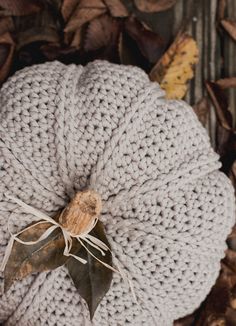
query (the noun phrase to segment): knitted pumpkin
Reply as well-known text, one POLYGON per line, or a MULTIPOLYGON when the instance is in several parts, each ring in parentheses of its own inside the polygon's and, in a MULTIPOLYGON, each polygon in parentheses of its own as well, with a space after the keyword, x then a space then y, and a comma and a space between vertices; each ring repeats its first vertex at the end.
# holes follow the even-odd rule
MULTIPOLYGON (((98 326, 171 326, 174 320, 193 312, 207 296, 219 273, 220 261, 226 248, 225 240, 235 221, 235 206, 234 191, 230 181, 219 169, 221 165, 218 154, 211 147, 208 135, 191 108, 184 101, 165 100, 165 95, 157 83, 150 82, 147 75, 140 68, 112 64, 104 61, 94 61, 84 67, 53 62, 28 67, 18 72, 3 85, 0 94, 1 109, 0 115, 0 253, 3 258, 10 236, 7 227, 7 220, 13 215, 14 227, 20 229, 26 226, 30 218, 17 205, 6 197, 7 192, 50 216, 66 205, 80 189, 93 189, 101 196, 102 210, 99 218, 103 224, 111 247, 123 268, 129 272, 137 297, 138 305, 133 299, 129 289, 118 273, 114 273, 111 287, 97 309, 91 325, 98 326)), ((3 325, 22 326, 81 326, 90 325, 89 313, 64 266, 51 271, 31 275, 13 285, 6 293, 1 292, 0 303, 0 321, 3 325)))

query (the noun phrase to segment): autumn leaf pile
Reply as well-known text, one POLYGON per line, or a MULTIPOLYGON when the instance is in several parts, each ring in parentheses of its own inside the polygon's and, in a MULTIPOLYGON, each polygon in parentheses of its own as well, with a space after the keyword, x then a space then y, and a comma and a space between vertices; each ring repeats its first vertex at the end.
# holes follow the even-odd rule
MULTIPOLYGON (((0 0, 0 84, 16 71, 26 66, 53 60, 58 60, 64 63, 84 64, 95 59, 105 59, 115 63, 138 65, 149 74, 151 80, 159 82, 162 88, 165 89, 167 98, 174 99, 182 99, 185 95, 199 59, 198 46, 192 36, 186 33, 183 27, 176 35, 165 35, 152 26, 156 24, 148 24, 146 18, 149 17, 168 18, 168 14, 179 0, 7 0, 0 0)), ((206 300, 193 314, 175 322, 175 326, 236 326, 236 226, 228 239, 228 248, 218 280, 206 300)), ((215 150, 220 154, 222 163, 222 170, 229 176, 236 188, 236 136, 231 113, 228 102, 228 89, 236 86, 236 76, 224 76, 216 81, 202 81, 207 94, 193 108, 204 126, 209 118, 209 104, 213 105, 216 115, 216 121, 215 150)), ((216 27, 221 38, 229 38, 232 42, 236 42, 236 21, 225 16, 226 0, 218 0, 218 15, 216 19, 216 27)), ((168 26, 168 19, 166 23, 166 30, 168 26)))

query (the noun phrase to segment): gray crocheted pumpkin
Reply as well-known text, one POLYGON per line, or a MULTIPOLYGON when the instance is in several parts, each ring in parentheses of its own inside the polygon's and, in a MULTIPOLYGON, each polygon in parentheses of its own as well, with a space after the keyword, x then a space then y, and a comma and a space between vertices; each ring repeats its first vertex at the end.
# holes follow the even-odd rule
MULTIPOLYGON (((211 147, 207 133, 198 120, 191 107, 182 101, 167 101, 158 84, 150 82, 147 75, 139 68, 112 64, 102 61, 96 61, 84 67, 53 62, 26 68, 14 75, 1 89, 0 98, 1 108, 0 119, 0 253, 2 258, 10 237, 7 228, 7 220, 11 214, 16 214, 15 227, 24 227, 28 218, 27 214, 18 212, 16 204, 6 199, 5 194, 10 193, 51 216, 67 204, 77 191, 89 187, 97 191, 101 196, 103 204, 100 219, 104 224, 107 236, 112 248, 124 269, 129 271, 140 306, 135 303, 127 286, 119 274, 114 274, 111 287, 96 311, 93 321, 94 326, 171 326, 174 320, 190 313, 199 306, 209 292, 219 274, 220 262, 226 247, 225 240, 235 220, 235 204, 233 188, 228 178, 218 170, 220 166, 219 157, 211 147)), ((0 300, 0 320, 4 325, 23 326, 79 326, 90 325, 88 310, 63 266, 53 271, 30 276, 14 284, 6 294, 2 294, 0 300)))

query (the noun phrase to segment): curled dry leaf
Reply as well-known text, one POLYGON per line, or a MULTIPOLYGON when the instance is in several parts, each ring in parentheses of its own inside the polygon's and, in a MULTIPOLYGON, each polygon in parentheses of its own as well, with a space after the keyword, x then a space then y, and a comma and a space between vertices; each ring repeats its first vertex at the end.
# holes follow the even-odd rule
POLYGON ((61 8, 61 13, 65 22, 67 22, 70 17, 76 8, 78 4, 78 1, 80 0, 63 0, 63 2, 61 8))
POLYGON ((218 21, 222 21, 220 20, 224 19, 226 6, 226 1, 228 0, 219 0, 218 3, 217 18, 218 21))
POLYGON ((158 61, 156 60, 159 60, 163 53, 166 45, 164 41, 158 34, 153 32, 143 23, 132 17, 128 19, 127 19, 124 26, 125 30, 128 34, 136 43, 143 56, 148 59, 149 62, 154 63, 158 61))
POLYGON ((232 77, 230 78, 219 79, 218 81, 215 82, 223 89, 228 89, 226 88, 236 87, 236 77, 232 77))
POLYGON ((169 9, 173 6, 174 6, 177 0, 134 0, 136 6, 140 11, 152 13, 150 12, 156 12, 163 11, 169 9))
POLYGON ((219 124, 224 128, 228 130, 232 130, 232 115, 228 108, 228 103, 227 98, 224 92, 221 87, 217 84, 213 82, 206 82, 206 87, 212 101, 214 105, 219 124))
POLYGON ((112 17, 125 17, 129 16, 129 13, 127 9, 124 4, 123 4, 121 0, 104 0, 104 2, 107 6, 110 13, 112 17))
POLYGON ((187 83, 193 76, 193 70, 194 66, 198 61, 198 48, 196 43, 194 39, 190 36, 186 34, 179 34, 174 42, 160 60, 153 68, 150 73, 150 80, 159 82, 161 87, 166 91, 167 98, 172 99, 179 99, 183 98, 186 93, 187 89, 187 83))
POLYGON ((2 17, 0 20, 0 35, 4 34, 5 33, 10 32, 10 33, 14 31, 14 25, 12 17, 2 17))
POLYGON ((92 1, 81 0, 76 8, 74 12, 71 16, 64 30, 66 32, 73 32, 75 31, 86 23, 103 14, 107 11, 107 7, 106 6, 102 0, 90 0, 92 1))
POLYGON ((118 62, 119 58, 118 53, 118 42, 120 31, 120 21, 117 20, 107 15, 102 16, 97 18, 90 23, 85 34, 84 43, 84 49, 86 54, 93 58, 98 58, 103 59, 114 62, 118 62))
MULTIPOLYGON (((111 284, 112 278, 112 271, 102 264, 91 255, 82 247, 78 252, 78 255, 82 258, 87 260, 87 264, 82 264, 73 258, 73 257, 68 260, 66 264, 70 275, 79 293, 87 303, 89 309, 91 320, 100 302, 103 298, 109 289, 111 284)), ((102 224, 99 220, 95 227, 90 234, 97 238, 110 247, 107 239, 105 235, 102 224)), ((84 243, 89 250, 99 259, 108 264, 112 267, 112 257, 109 251, 104 256, 97 250, 85 243, 84 243)))
POLYGON ((209 112, 209 108, 208 101, 206 97, 204 97, 193 106, 193 108, 195 112, 203 126, 205 126, 206 125, 207 119, 209 112))
POLYGON ((19 16, 27 15, 35 13, 41 10, 42 8, 42 4, 43 2, 32 0, 0 0, 0 7, 4 8, 6 10, 2 13, 6 15, 19 16))
POLYGON ((48 10, 44 10, 34 15, 29 17, 25 17, 19 18, 18 16, 15 20, 15 23, 17 34, 16 33, 17 39, 17 49, 18 51, 22 48, 35 42, 39 42, 58 43, 60 40, 57 23, 52 14, 48 10))
POLYGON ((221 22, 221 23, 224 28, 232 38, 235 42, 236 40, 236 21, 234 20, 227 19, 223 19, 221 22))
POLYGON ((2 83, 7 77, 11 68, 15 47, 15 43, 12 38, 10 34, 11 33, 5 33, 0 36, 0 83, 2 83))
MULTIPOLYGON (((52 234, 45 239, 36 244, 32 245, 25 245, 21 243, 15 241, 13 246, 12 251, 5 269, 4 274, 4 286, 6 292, 14 282, 14 281, 22 279, 28 275, 35 272, 40 272, 54 269, 64 264, 68 258, 63 255, 63 251, 65 246, 65 242, 60 229, 56 229, 52 234)), ((20 235, 20 239, 24 241, 34 241, 38 239, 51 225, 47 222, 39 224, 25 231, 20 235)))

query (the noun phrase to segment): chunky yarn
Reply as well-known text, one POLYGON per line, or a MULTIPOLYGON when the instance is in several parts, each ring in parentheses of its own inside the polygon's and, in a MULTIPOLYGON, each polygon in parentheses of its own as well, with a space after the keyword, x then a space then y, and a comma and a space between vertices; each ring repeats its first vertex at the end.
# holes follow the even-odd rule
MULTIPOLYGON (((119 274, 114 274, 111 288, 100 304, 91 325, 87 308, 63 266, 53 271, 30 276, 20 282, 16 282, 6 294, 0 293, 0 322, 8 326, 83 326, 87 325, 102 326, 171 326, 174 320, 190 313, 199 306, 209 292, 219 273, 221 259, 226 248, 225 240, 235 221, 235 206, 234 191, 230 181, 219 169, 221 165, 218 156, 211 147, 208 135, 191 108, 184 101, 167 100, 157 83, 150 82, 147 75, 139 68, 112 64, 102 61, 96 61, 84 67, 53 62, 26 68, 18 72, 3 85, 0 94, 1 111, 0 117, 0 258, 3 257, 10 236, 7 230, 7 219, 14 214, 12 228, 24 228, 30 217, 4 195, 8 193, 52 216, 59 209, 65 206, 77 191, 90 187, 101 195, 103 206, 100 219, 104 223, 108 240, 121 265, 131 276, 139 304, 135 303, 128 287, 119 274)), ((3 282, 1 277, 1 292, 3 282)))

